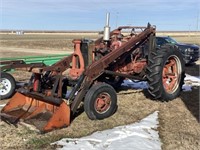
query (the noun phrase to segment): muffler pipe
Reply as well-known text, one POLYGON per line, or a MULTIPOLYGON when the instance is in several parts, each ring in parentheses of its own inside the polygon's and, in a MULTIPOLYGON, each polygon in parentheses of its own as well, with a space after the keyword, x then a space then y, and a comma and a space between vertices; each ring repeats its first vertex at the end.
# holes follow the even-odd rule
POLYGON ((110 26, 109 25, 110 13, 107 13, 106 16, 106 26, 110 26))
POLYGON ((110 13, 107 13, 106 16, 106 24, 104 28, 104 33, 103 40, 105 41, 109 41, 110 39, 110 30, 109 23, 110 17, 110 13))

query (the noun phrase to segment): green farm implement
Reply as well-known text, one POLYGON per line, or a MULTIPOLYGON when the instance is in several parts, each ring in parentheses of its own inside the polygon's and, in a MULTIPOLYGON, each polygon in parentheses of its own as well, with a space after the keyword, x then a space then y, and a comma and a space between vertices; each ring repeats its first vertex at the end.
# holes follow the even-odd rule
POLYGON ((0 61, 1 78, 0 87, 0 99, 5 99, 10 97, 14 94, 16 86, 16 82, 13 76, 7 72, 12 72, 17 70, 30 71, 37 67, 51 66, 53 64, 57 62, 64 57, 68 55, 66 54, 59 54, 57 55, 38 56, 16 57, 17 58, 1 58, 0 61))

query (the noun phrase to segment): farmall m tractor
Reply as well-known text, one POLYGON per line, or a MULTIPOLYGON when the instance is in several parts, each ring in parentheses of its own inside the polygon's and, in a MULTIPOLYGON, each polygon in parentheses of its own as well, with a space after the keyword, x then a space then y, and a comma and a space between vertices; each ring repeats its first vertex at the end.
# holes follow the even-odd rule
POLYGON ((104 28, 104 36, 94 41, 83 39, 77 39, 73 40, 74 46, 74 52, 69 56, 64 58, 50 66, 42 66, 40 67, 32 65, 29 71, 33 73, 29 83, 16 90, 15 94, 7 104, 1 111, 1 119, 10 123, 16 123, 21 120, 35 125, 42 131, 49 131, 53 129, 69 126, 71 117, 75 114, 81 103, 83 103, 85 113, 91 119, 103 119, 108 117, 117 111, 117 99, 116 88, 120 86, 124 79, 128 79, 148 82, 148 90, 153 99, 164 101, 172 100, 178 96, 182 88, 184 77, 184 65, 181 53, 176 47, 168 46, 157 48, 155 42, 155 26, 147 25, 147 27, 126 26, 122 26, 110 32, 109 21, 109 14, 107 14, 106 25, 104 28), (72 91, 67 96, 68 91, 72 91))

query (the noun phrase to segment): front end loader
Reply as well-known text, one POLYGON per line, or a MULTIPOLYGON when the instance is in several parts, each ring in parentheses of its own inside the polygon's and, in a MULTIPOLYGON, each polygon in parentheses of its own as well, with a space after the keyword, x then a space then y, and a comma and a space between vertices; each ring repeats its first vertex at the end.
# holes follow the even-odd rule
POLYGON ((62 59, 51 66, 32 67, 30 70, 32 73, 29 83, 18 89, 16 93, 1 111, 1 119, 9 123, 15 124, 20 121, 22 121, 33 124, 40 130, 46 132, 58 128, 66 127, 70 125, 71 118, 75 115, 81 104, 83 104, 84 110, 89 118, 93 120, 98 119, 103 119, 108 117, 115 113, 117 109, 117 95, 115 89, 120 86, 124 79, 128 78, 132 80, 147 81, 149 84, 149 92, 154 99, 169 100, 176 98, 179 94, 183 83, 184 73, 184 65, 181 55, 176 47, 171 47, 167 46, 160 49, 156 48, 155 39, 155 27, 149 24, 145 27, 125 26, 120 27, 110 32, 109 21, 109 14, 107 14, 106 25, 104 28, 104 36, 95 41, 84 39, 77 39, 73 40, 74 46, 74 53, 71 55, 62 59))

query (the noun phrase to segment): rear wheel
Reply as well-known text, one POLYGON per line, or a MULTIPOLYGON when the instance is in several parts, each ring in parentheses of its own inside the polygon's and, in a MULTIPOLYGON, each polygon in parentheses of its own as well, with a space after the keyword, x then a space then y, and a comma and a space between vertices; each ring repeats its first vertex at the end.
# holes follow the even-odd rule
POLYGON ((1 72, 0 83, 0 100, 9 98, 14 94, 16 86, 16 84, 15 80, 12 75, 9 74, 4 72, 1 72))
POLYGON ((185 75, 184 68, 185 65, 183 61, 182 55, 179 50, 175 47, 169 46, 165 46, 155 52, 152 52, 152 53, 149 59, 149 63, 147 68, 148 72, 147 75, 149 86, 148 92, 156 99, 159 99, 167 101, 167 100, 171 100, 175 98, 179 95, 182 88, 183 83, 185 75))
POLYGON ((108 117, 112 115, 116 111, 117 107, 117 96, 115 91, 113 87, 105 83, 99 83, 97 84, 92 86, 91 88, 87 93, 85 97, 84 104, 84 109, 88 117, 93 120, 98 119, 103 119, 108 117))

